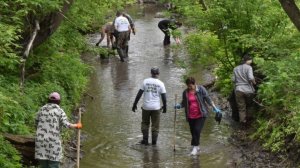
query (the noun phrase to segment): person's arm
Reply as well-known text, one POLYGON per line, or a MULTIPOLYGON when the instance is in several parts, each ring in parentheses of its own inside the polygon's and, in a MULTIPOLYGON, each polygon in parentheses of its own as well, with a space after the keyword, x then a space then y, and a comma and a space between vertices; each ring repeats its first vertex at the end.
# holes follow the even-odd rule
POLYGON ((163 113, 166 113, 167 109, 167 104, 166 93, 162 93, 161 96, 163 104, 163 113))
POLYGON ((68 128, 78 128, 78 129, 82 128, 82 124, 81 123, 73 124, 69 122, 65 113, 61 108, 60 111, 61 109, 61 114, 60 123, 64 125, 63 126, 67 127, 68 128))
POLYGON ((200 91, 203 97, 204 97, 204 101, 208 104, 213 107, 213 111, 217 113, 221 112, 220 109, 219 110, 211 99, 207 91, 203 86, 199 86, 199 93, 200 91))
POLYGON ((253 74, 253 70, 251 66, 250 65, 248 72, 248 77, 250 81, 253 85, 256 85, 256 82, 253 74))
POLYGON ((135 112, 137 109, 137 104, 139 100, 143 94, 144 91, 141 89, 140 89, 136 96, 135 100, 132 107, 132 111, 135 112))

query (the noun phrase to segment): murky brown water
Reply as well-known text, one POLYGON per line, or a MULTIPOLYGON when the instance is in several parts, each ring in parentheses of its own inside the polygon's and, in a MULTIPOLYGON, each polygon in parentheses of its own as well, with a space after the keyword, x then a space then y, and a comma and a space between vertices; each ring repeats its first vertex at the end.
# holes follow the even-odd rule
MULTIPOLYGON (((81 168, 125 168, 130 167, 137 168, 141 167, 148 168, 158 167, 165 168, 170 167, 187 168, 191 167, 217 168, 224 167, 229 164, 230 152, 230 146, 227 140, 230 131, 229 124, 225 121, 221 125, 217 125, 212 116, 206 122, 200 141, 201 145, 201 152, 200 156, 194 157, 189 156, 190 148, 190 141, 191 137, 188 125, 184 118, 183 111, 178 111, 178 115, 176 123, 176 152, 173 151, 173 125, 174 111, 173 107, 175 94, 181 95, 185 86, 182 80, 185 70, 180 68, 175 65, 174 61, 178 58, 184 59, 185 55, 183 51, 172 48, 165 49, 162 44, 163 38, 163 33, 158 29, 157 24, 160 19, 154 18, 154 13, 160 10, 154 6, 145 6, 144 10, 145 15, 135 19, 137 30, 137 34, 130 39, 129 60, 127 63, 121 63, 117 57, 100 61, 96 58, 90 62, 95 66, 95 73, 92 75, 88 93, 94 97, 93 101, 87 97, 87 111, 83 117, 83 133, 87 136, 87 140, 83 143, 84 157, 81 161, 81 168), (161 121, 160 132, 157 147, 137 145, 142 137, 140 129, 141 117, 141 109, 134 113, 130 109, 143 79, 150 76, 150 68, 153 66, 159 66, 161 74, 160 79, 166 84, 168 103, 168 112, 165 114, 161 114, 161 121)), ((94 44, 99 37, 99 33, 91 36, 91 42, 94 44)), ((142 103, 142 98, 139 103, 139 108, 142 103)), ((134 10, 139 11, 139 6, 134 10)), ((201 77, 201 72, 197 75, 201 77)), ((101 45, 105 45, 105 41, 101 45)))

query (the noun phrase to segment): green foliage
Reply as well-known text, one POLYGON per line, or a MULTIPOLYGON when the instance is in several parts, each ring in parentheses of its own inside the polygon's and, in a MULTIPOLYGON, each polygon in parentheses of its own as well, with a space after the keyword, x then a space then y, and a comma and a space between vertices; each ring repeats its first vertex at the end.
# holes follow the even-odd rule
POLYGON ((0 167, 3 168, 20 168, 22 167, 20 163, 21 157, 20 157, 18 152, 17 151, 10 143, 5 140, 4 140, 2 136, 0 136, 0 152, 1 150, 0 157, 0 167))
MULTIPOLYGON (((80 102, 81 96, 85 90, 87 85, 91 69, 88 65, 84 64, 80 57, 82 53, 92 51, 100 54, 107 51, 87 45, 85 34, 87 32, 99 29, 105 22, 110 21, 114 18, 116 10, 134 2, 134 0, 127 1, 111 0, 96 1, 94 0, 78 0, 74 1, 68 13, 64 14, 64 20, 60 26, 47 41, 32 50, 26 62, 26 67, 25 86, 23 92, 19 88, 19 72, 20 58, 23 48, 22 39, 24 34, 28 34, 32 28, 32 24, 35 19, 40 20, 52 13, 58 12, 67 1, 63 0, 54 0, 50 1, 40 0, 2 0, 0 3, 0 9, 1 13, 0 18, 0 94, 0 133, 29 134, 33 134, 35 130, 34 126, 36 113, 40 107, 46 103, 49 93, 55 91, 60 92, 62 99, 61 106, 69 116, 74 107, 80 102)), ((0 137, 0 167, 21 167, 19 162, 20 158, 14 148, 0 137)))
POLYGON ((263 83, 259 86, 258 97, 265 106, 264 113, 257 116, 257 131, 253 133, 253 138, 257 138, 261 140, 266 148, 276 151, 282 151, 288 148, 291 143, 300 143, 300 122, 299 91, 298 91, 300 80, 299 57, 299 33, 282 9, 279 2, 275 0, 234 0, 230 1, 222 0, 218 0, 204 1, 209 9, 204 11, 199 1, 189 0, 183 1, 175 0, 171 0, 176 6, 176 10, 184 17, 186 26, 191 26, 197 29, 188 35, 186 39, 187 48, 193 63, 200 64, 217 64, 215 71, 218 78, 217 85, 223 94, 227 95, 232 89, 231 77, 233 68, 239 64, 242 56, 246 53, 251 53, 254 57, 254 65, 255 74, 264 77, 263 83))

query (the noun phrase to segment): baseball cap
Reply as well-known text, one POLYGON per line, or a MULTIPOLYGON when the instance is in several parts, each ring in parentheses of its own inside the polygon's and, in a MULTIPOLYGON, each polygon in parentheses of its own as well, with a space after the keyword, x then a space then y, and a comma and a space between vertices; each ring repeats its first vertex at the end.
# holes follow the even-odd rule
POLYGON ((49 95, 49 99, 52 100, 60 100, 60 94, 57 92, 53 92, 49 95))
POLYGON ((159 68, 157 67, 152 67, 151 70, 151 74, 156 75, 160 74, 159 73, 159 68))

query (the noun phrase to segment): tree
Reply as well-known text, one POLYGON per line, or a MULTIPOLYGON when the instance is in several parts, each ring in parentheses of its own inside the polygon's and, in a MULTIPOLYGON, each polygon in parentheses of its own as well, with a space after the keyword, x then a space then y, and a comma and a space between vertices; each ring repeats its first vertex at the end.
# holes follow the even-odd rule
POLYGON ((291 20, 298 30, 299 32, 300 30, 300 13, 299 9, 296 4, 294 0, 279 0, 279 3, 280 1, 282 7, 291 20))

